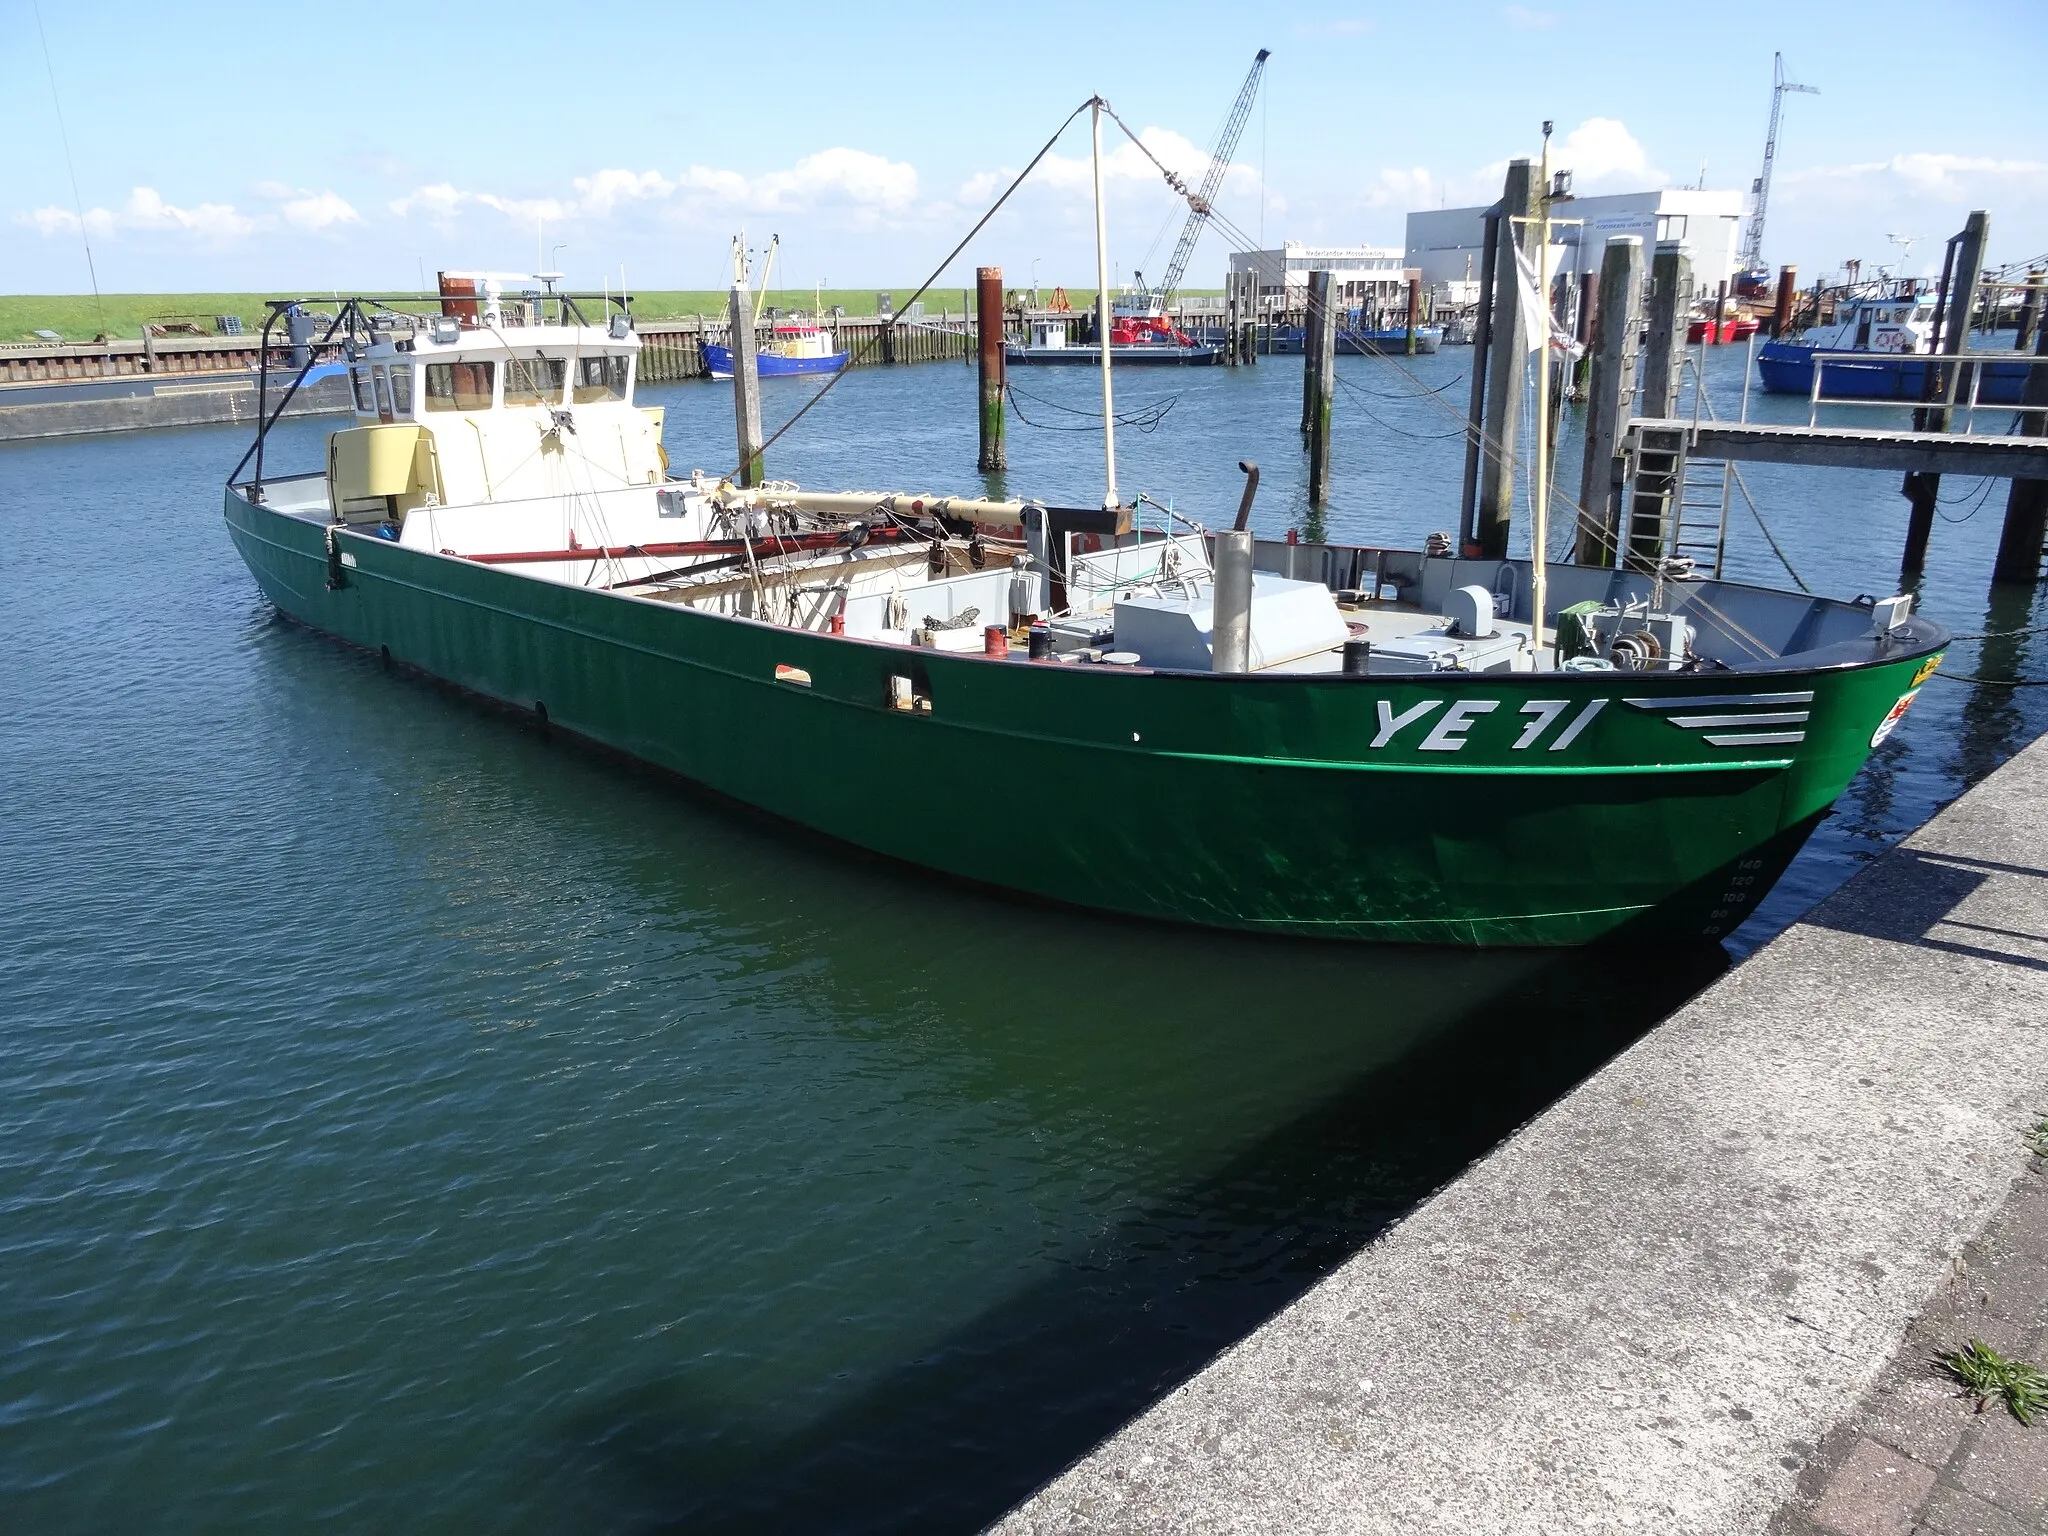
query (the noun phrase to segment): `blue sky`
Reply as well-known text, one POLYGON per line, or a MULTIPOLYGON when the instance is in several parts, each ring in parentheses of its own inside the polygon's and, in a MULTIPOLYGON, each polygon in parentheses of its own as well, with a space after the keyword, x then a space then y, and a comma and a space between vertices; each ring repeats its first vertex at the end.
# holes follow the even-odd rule
MULTIPOLYGON (((105 291, 409 289, 438 267, 532 268, 537 234, 574 284, 709 288, 728 280, 731 234, 783 237, 778 282, 905 288, 926 274, 1073 105, 1099 89, 1169 162, 1195 170, 1257 47, 1274 53, 1219 204, 1239 226, 1270 241, 1401 243, 1406 210, 1492 200, 1505 159, 1535 152, 1547 116, 1585 192, 1675 184, 1746 188, 1761 158, 1773 48, 1823 95, 1788 100, 1765 256, 1818 274, 1848 258, 1894 260, 1890 232, 1921 237, 1910 264, 1924 268, 1973 206, 1991 209, 1994 263, 2048 252, 2048 145, 2039 93, 2048 57, 2048 4, 1752 6, 1739 30, 1696 10, 1640 4, 1382 4, 1027 7, 613 4, 591 13, 555 4, 445 7, 368 2, 320 11, 244 3, 169 5, 42 0, 41 14, 101 286, 105 291)), ((86 262, 34 9, 0 0, 0 76, 14 141, 0 192, 4 285, 11 292, 85 292, 86 262)), ((1011 280, 1092 285, 1084 120, 961 262, 1002 264, 1011 280)), ((1179 223, 1172 196, 1128 146, 1112 159, 1112 256, 1119 270, 1163 266, 1179 223)), ((1218 285, 1227 247, 1208 234, 1187 281, 1218 285)))

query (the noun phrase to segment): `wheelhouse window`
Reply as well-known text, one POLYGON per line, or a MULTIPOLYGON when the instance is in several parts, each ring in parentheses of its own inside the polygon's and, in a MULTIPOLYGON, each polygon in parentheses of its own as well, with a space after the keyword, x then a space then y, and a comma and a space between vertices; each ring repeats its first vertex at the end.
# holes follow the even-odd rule
POLYGON ((624 355, 583 356, 577 360, 575 382, 572 399, 576 405, 606 401, 624 401, 628 396, 628 380, 629 358, 624 355))
POLYGON ((409 364, 397 364, 390 369, 390 384, 395 415, 402 418, 411 416, 413 408, 413 367, 409 364))
POLYGON ((430 411, 480 411, 492 408, 495 362, 473 362, 430 363, 426 365, 425 408, 430 411))
POLYGON ((561 403, 567 371, 567 359, 536 357, 527 359, 515 358, 508 360, 503 404, 510 406, 557 405, 561 403))
POLYGON ((370 370, 366 367, 349 369, 357 413, 368 415, 377 413, 370 370))

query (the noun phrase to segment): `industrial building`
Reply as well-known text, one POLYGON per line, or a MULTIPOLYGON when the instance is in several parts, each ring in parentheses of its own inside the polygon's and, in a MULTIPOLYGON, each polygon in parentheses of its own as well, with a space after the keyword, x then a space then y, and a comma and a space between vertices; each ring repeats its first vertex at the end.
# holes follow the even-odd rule
MULTIPOLYGON (((1583 222, 1561 225, 1554 230, 1553 270, 1598 273, 1606 241, 1614 235, 1639 235, 1648 251, 1663 241, 1678 241, 1691 256, 1696 285, 1710 293, 1718 282, 1733 280, 1737 268, 1739 232, 1745 210, 1742 192, 1680 188, 1614 195, 1578 197, 1553 203, 1554 218, 1583 222)), ((1485 207, 1410 212, 1406 219, 1406 266, 1419 270, 1428 285, 1475 278, 1482 270, 1485 207)))
POLYGON ((1269 291, 1285 286, 1284 308, 1293 309, 1306 305, 1309 274, 1316 269, 1332 272, 1333 295, 1348 307, 1386 307, 1405 302, 1408 278, 1416 275, 1398 248, 1370 246, 1313 246, 1287 241, 1280 249, 1233 253, 1230 258, 1230 272, 1257 272, 1262 287, 1269 291))

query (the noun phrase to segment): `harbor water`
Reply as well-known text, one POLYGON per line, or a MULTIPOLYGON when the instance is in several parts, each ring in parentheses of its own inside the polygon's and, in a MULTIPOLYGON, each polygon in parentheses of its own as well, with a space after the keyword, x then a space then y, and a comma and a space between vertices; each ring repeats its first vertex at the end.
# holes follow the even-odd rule
MULTIPOLYGON (((1285 1303, 1716 974, 1725 953, 1456 953, 1255 940, 1029 906, 850 854, 278 621, 233 554, 219 518, 219 483, 246 445, 235 427, 0 446, 0 710, 0 1031, 0 1507, 10 1530, 968 1531, 983 1523, 1285 1303)), ((1299 359, 1120 379, 1122 483, 1212 524, 1235 508, 1240 457, 1265 469, 1255 527, 1409 545, 1456 524, 1466 349, 1428 358, 1341 360, 1331 508, 1313 523, 1302 498, 1299 359)), ((2044 690, 1933 682, 1735 946, 1742 953, 2048 725, 2044 690)), ((768 454, 771 472, 816 486, 975 491, 973 371, 935 365, 855 372, 768 454)), ((1817 592, 1889 592, 1906 521, 1895 475, 1748 468, 1743 473, 1785 555, 1817 592)), ((1101 496, 1092 375, 1019 370, 1006 491, 1088 504, 1101 496)), ((1922 601, 1961 632, 2043 623, 2034 591, 1985 597, 2005 487, 1955 484, 1936 529, 1922 601)), ((657 387, 674 468, 730 469, 730 389, 699 382, 657 387)), ((1957 645, 1946 672, 2048 678, 2038 635, 1957 645)), ((1023 839, 1084 785, 989 785, 989 808, 1023 839)), ((1737 512, 1730 574, 1788 580, 1746 511, 1737 512)), ((311 469, 328 422, 281 428, 272 463, 311 469)), ((1734 413, 1742 349, 1707 355, 1715 404, 1734 413)), ((770 430, 817 386, 792 379, 763 389, 770 430)))

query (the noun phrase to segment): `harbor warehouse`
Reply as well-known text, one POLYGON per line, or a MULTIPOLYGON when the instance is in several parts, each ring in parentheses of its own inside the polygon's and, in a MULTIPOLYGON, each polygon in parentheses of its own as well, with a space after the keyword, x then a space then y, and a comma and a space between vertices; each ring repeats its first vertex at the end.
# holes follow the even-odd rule
POLYGON ((1349 307, 1364 305, 1388 306, 1403 300, 1412 265, 1397 248, 1372 246, 1313 246, 1291 241, 1276 249, 1233 253, 1230 258, 1230 273, 1256 272, 1263 289, 1285 288, 1284 308, 1297 309, 1306 305, 1310 272, 1327 269, 1332 275, 1332 294, 1349 307))
MULTIPOLYGON (((1553 204, 1554 217, 1582 222, 1557 226, 1553 233, 1555 271, 1597 274, 1607 239, 1617 235, 1639 235, 1647 249, 1672 240, 1688 249, 1701 290, 1711 293, 1717 283, 1733 280, 1745 197, 1739 191, 1664 189, 1628 194, 1580 197, 1553 204)), ((1426 284, 1473 278, 1482 268, 1485 206, 1412 212, 1406 218, 1406 266, 1419 269, 1426 284)))

